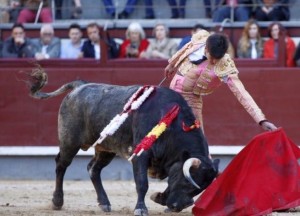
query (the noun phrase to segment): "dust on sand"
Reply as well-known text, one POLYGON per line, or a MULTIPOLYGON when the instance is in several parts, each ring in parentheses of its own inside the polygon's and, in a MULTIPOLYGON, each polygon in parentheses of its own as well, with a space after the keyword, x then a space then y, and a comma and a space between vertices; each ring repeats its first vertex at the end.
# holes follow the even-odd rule
MULTIPOLYGON (((64 205, 61 211, 53 210, 51 200, 55 182, 54 181, 32 181, 0 180, 0 215, 6 216, 10 215, 27 216, 47 216, 51 215, 58 216, 76 216, 99 215, 122 216, 132 216, 136 201, 135 185, 133 181, 104 181, 103 183, 111 203, 112 208, 112 212, 106 213, 101 211, 97 204, 96 194, 92 184, 90 181, 64 181, 64 205)), ((150 200, 150 195, 155 192, 162 191, 166 188, 167 184, 165 181, 155 181, 149 183, 149 190, 146 196, 145 201, 149 211, 149 215, 154 216, 188 216, 192 215, 191 211, 192 207, 186 209, 179 213, 164 213, 165 207, 155 203, 150 200)), ((274 213, 270 214, 273 216, 289 216, 300 215, 300 209, 296 208, 294 212, 274 213)))

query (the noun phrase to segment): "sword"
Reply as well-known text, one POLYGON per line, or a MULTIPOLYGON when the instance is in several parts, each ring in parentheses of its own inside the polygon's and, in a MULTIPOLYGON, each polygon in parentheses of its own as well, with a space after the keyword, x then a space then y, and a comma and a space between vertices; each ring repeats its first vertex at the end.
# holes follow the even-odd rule
POLYGON ((168 77, 165 76, 158 85, 159 86, 161 86, 166 79, 168 77))

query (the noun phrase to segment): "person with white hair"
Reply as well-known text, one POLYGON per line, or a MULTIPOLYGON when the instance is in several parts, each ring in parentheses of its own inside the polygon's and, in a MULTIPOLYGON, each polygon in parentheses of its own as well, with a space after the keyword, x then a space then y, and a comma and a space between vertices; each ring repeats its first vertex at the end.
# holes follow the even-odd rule
POLYGON ((169 33, 169 29, 165 24, 161 23, 157 23, 153 29, 153 33, 154 39, 150 41, 150 44, 145 52, 141 53, 141 57, 143 57, 149 59, 168 59, 170 58, 176 53, 178 44, 177 44, 175 40, 168 37, 169 33))
POLYGON ((132 22, 128 27, 126 31, 126 38, 123 42, 120 47, 120 53, 119 57, 122 58, 140 58, 141 53, 147 49, 149 44, 149 42, 146 38, 144 30, 140 24, 136 22, 132 22))
POLYGON ((61 43, 60 39, 54 36, 54 29, 52 25, 50 24, 43 24, 40 31, 40 38, 36 39, 33 39, 33 43, 35 47, 35 57, 38 61, 39 60, 54 58, 58 58, 60 57, 61 47, 61 43))

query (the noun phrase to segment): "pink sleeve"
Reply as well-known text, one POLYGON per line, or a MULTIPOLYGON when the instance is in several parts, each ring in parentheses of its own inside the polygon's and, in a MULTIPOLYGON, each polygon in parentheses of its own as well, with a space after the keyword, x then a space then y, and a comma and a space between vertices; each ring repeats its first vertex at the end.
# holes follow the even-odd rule
POLYGON ((255 102, 254 100, 248 92, 244 87, 237 74, 229 74, 226 82, 230 90, 231 90, 238 100, 249 114, 250 114, 256 123, 258 123, 261 121, 266 120, 265 116, 264 115, 261 110, 255 102))

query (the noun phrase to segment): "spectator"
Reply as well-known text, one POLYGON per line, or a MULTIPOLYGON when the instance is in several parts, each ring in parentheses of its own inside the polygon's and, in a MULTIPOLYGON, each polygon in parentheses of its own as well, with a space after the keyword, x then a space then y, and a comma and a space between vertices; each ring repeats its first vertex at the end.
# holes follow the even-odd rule
MULTIPOLYGON (((82 14, 82 7, 81 0, 73 0, 73 3, 75 7, 73 9, 72 16, 71 14, 71 19, 80 19, 82 14)), ((55 14, 55 18, 58 19, 62 19, 62 12, 63 0, 55 0, 55 8, 56 6, 55 14)))
MULTIPOLYGON (((186 0, 179 0, 179 4, 177 4, 176 0, 168 0, 168 2, 171 8, 171 14, 172 14, 171 18, 184 18, 185 16, 185 10, 186 0)), ((152 0, 145 0, 146 12, 146 19, 154 19, 155 17, 153 9, 153 4, 152 0)))
POLYGON ((126 40, 124 40, 120 47, 120 53, 119 57, 122 58, 139 58, 141 53, 146 50, 149 44, 149 42, 145 37, 145 33, 142 27, 139 23, 135 22, 132 22, 128 27, 126 31, 126 40))
POLYGON ((181 41, 178 47, 178 51, 180 49, 191 40, 193 34, 194 34, 203 29, 205 29, 205 27, 201 24, 196 24, 191 31, 191 35, 185 36, 181 41))
MULTIPOLYGON (((120 19, 125 19, 129 18, 129 16, 134 10, 134 6, 136 5, 137 1, 138 0, 127 0, 126 6, 125 7, 123 11, 116 15, 120 19)), ((112 0, 103 0, 103 3, 105 7, 106 11, 111 17, 111 18, 115 18, 116 14, 116 7, 114 5, 112 0)))
POLYGON ((287 21, 290 19, 290 15, 289 6, 288 8, 289 1, 287 0, 258 0, 258 6, 255 13, 255 18, 259 21, 287 21))
POLYGON ((28 23, 32 22, 39 21, 43 23, 50 23, 53 21, 52 16, 51 9, 48 4, 48 0, 21 0, 21 7, 24 8, 20 11, 17 22, 20 23, 28 23), (40 13, 38 13, 38 12, 40 8, 40 13))
POLYGON ((296 50, 295 44, 291 38, 285 34, 285 30, 281 23, 277 22, 272 22, 268 28, 268 33, 270 38, 265 42, 264 46, 263 57, 266 58, 278 58, 279 50, 279 39, 285 35, 286 50, 286 65, 287 67, 291 67, 295 66, 294 58, 295 48, 296 50))
POLYGON ((295 62, 298 67, 300 67, 300 44, 299 42, 295 52, 294 59, 295 62))
POLYGON ((60 39, 54 36, 54 30, 52 25, 50 24, 43 24, 40 31, 40 38, 32 40, 36 48, 35 57, 38 61, 39 60, 54 58, 59 58, 60 56, 61 47, 61 43, 60 39))
POLYGON ((0 3, 0 23, 8 23, 9 21, 9 15, 8 11, 9 5, 9 0, 1 0, 0 3))
POLYGON ((25 30, 22 24, 14 24, 12 28, 12 32, 11 37, 4 41, 2 51, 2 57, 5 58, 29 58, 34 57, 34 51, 33 46, 29 39, 27 37, 26 39, 25 30))
POLYGON ((13 23, 17 23, 18 17, 21 10, 21 8, 20 1, 16 0, 10 0, 9 3, 10 1, 8 9, 9 18, 9 22, 13 23))
POLYGON ((158 24, 157 23, 153 30, 154 40, 150 42, 150 44, 147 49, 146 51, 141 53, 141 57, 153 59, 169 59, 177 50, 177 44, 174 40, 169 38, 168 36, 169 30, 167 26, 161 23, 158 24))
POLYGON ((237 50, 237 57, 240 58, 249 58, 254 59, 261 58, 263 53, 263 40, 261 37, 260 33, 260 29, 258 23, 252 19, 246 23, 246 24, 243 30, 242 35, 238 43, 237 50))
POLYGON ((20 11, 21 10, 20 6, 20 2, 17 0, 0 0, 0 23, 6 23, 10 22, 13 23, 17 23, 17 19, 20 11))
POLYGON ((74 23, 69 26, 69 38, 71 38, 64 43, 62 43, 61 48, 61 54, 60 58, 65 59, 76 59, 80 57, 81 56, 82 40, 82 32, 81 28, 78 24, 74 23))
POLYGON ((213 5, 211 0, 203 0, 203 4, 205 8, 205 14, 206 18, 212 18, 212 11, 214 11, 214 7, 217 5, 219 5, 221 0, 215 0, 213 5))
POLYGON ((231 17, 231 12, 233 8, 234 21, 248 21, 252 12, 253 2, 252 0, 221 0, 216 8, 216 9, 213 14, 213 22, 222 22, 225 18, 230 19, 231 17))
POLYGON ((100 39, 100 32, 99 27, 97 23, 92 23, 88 24, 86 29, 88 37, 88 38, 83 44, 81 51, 81 57, 88 58, 93 58, 98 60, 101 58, 100 39))

